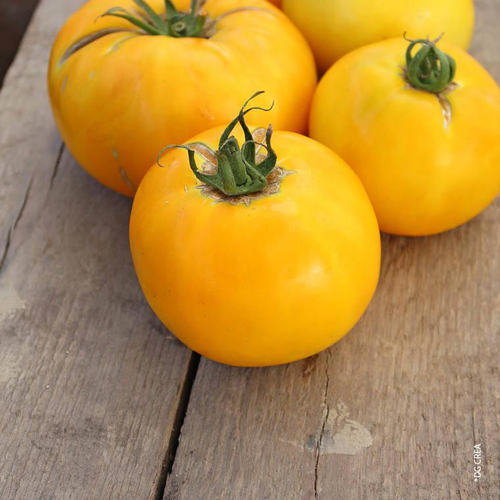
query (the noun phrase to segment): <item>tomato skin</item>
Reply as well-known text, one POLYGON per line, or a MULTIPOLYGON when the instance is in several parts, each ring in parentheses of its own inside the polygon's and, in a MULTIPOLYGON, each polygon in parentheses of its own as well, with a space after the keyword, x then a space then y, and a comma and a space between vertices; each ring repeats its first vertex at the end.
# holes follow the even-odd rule
POLYGON ((436 95, 411 88, 402 75, 408 43, 401 39, 394 39, 362 48, 349 54, 336 63, 321 80, 312 106, 310 124, 311 136, 336 151, 356 172, 362 181, 374 206, 382 231, 402 235, 419 236, 440 233, 464 223, 477 215, 492 202, 500 190, 500 89, 486 70, 467 53, 456 47, 440 43, 439 48, 453 57, 457 63, 455 82, 459 86, 445 95, 451 106, 451 122, 446 126, 442 106, 436 95))
MULTIPOLYGON (((172 38, 165 36, 138 36, 130 31, 109 34, 94 41, 65 59, 64 55, 74 43, 96 32, 110 28, 130 30, 134 27, 126 21, 112 17, 97 18, 101 14, 115 5, 133 9, 133 0, 91 0, 69 19, 59 34, 53 47, 48 76, 49 92, 56 123, 68 147, 79 163, 92 175, 105 185, 124 194, 132 196, 145 173, 165 145, 182 143, 199 132, 230 121, 248 96, 259 90, 266 90, 266 97, 259 98, 255 104, 263 105, 275 100, 275 108, 266 116, 260 112, 265 126, 271 119, 276 128, 302 132, 306 131, 309 109, 317 81, 314 58, 304 38, 283 13, 263 0, 208 0, 204 8, 212 18, 244 5, 263 8, 232 14, 219 21, 217 33, 209 39, 195 38, 172 38)), ((151 0, 150 4, 160 13, 164 7, 164 0, 151 0)), ((177 0, 177 7, 187 10, 190 0, 177 0)))
MULTIPOLYGON (((363 313, 375 291, 380 267, 380 236, 375 215, 361 182, 347 165, 329 149, 310 139, 290 132, 276 132, 272 137, 281 167, 294 172, 284 178, 279 193, 252 201, 250 205, 219 203, 204 196, 197 187, 199 183, 191 172, 185 151, 173 150, 161 160, 165 167, 153 166, 143 180, 134 201, 130 229, 131 252, 139 280, 150 305, 165 325, 187 346, 212 360, 236 366, 263 366, 287 363, 313 355, 335 343, 351 329, 363 313)), ((215 128, 193 139, 215 148, 224 128, 215 128)), ((243 137, 239 131, 236 135, 241 145, 243 137)))
POLYGON ((471 41, 474 25, 474 7, 473 0, 398 0, 394 1, 354 0, 283 0, 283 10, 301 30, 308 40, 315 54, 319 69, 324 73, 338 58, 359 47, 390 38, 402 36, 407 31, 410 38, 436 38, 444 32, 448 41, 466 49, 471 41))

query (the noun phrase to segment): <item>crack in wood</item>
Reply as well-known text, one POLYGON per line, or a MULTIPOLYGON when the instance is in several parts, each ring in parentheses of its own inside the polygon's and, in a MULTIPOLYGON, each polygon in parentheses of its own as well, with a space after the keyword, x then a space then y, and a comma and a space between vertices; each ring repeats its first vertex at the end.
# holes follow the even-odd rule
POLYGON ((34 178, 30 177, 27 187, 24 193, 20 209, 14 220, 14 222, 8 230, 4 246, 2 253, 0 257, 0 274, 3 271, 8 255, 11 245, 13 234, 19 223, 25 210, 30 193, 33 179, 34 178))
POLYGON ((11 242, 12 230, 12 228, 9 228, 5 241, 4 249, 3 250, 0 259, 0 273, 2 272, 9 250, 11 242))
POLYGON ((52 189, 55 179, 59 171, 59 168, 62 160, 62 156, 65 149, 65 145, 64 142, 62 142, 58 154, 53 171, 51 177, 49 185, 49 191, 52 189))
POLYGON ((33 179, 33 177, 30 177, 27 188, 26 189, 23 198, 22 204, 17 216, 15 219, 13 227, 12 232, 16 229, 20 221, 25 210, 30 193, 33 179))
POLYGON ((167 481, 172 471, 178 448, 183 425, 186 417, 191 394, 198 370, 200 361, 200 354, 193 352, 186 372, 186 376, 180 390, 179 403, 177 408, 172 431, 169 437, 167 449, 158 474, 156 486, 150 500, 163 500, 167 481))
POLYGON ((319 500, 318 487, 318 474, 319 464, 321 452, 321 448, 325 431, 326 424, 329 418, 330 408, 328 404, 329 373, 329 360, 330 354, 328 350, 326 353, 326 376, 324 393, 323 404, 324 408, 325 408, 322 425, 319 436, 317 441, 315 462, 314 479, 314 496, 315 500, 319 500))

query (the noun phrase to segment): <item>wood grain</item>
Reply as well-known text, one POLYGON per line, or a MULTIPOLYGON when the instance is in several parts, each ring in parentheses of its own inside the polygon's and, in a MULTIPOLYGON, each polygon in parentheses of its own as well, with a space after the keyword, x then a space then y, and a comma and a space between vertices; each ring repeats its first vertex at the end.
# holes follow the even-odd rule
POLYGON ((0 96, 0 267, 0 499, 5 500, 120 500, 155 499, 160 496, 166 458, 172 448, 172 438, 182 407, 192 354, 165 332, 145 302, 135 278, 128 249, 128 220, 131 201, 104 189, 77 167, 56 133, 46 96, 45 79, 48 55, 55 33, 67 16, 81 4, 82 0, 43 0, 0 96))
MULTIPOLYGON (((437 237, 418 239, 383 237, 384 256, 380 288, 367 314, 349 336, 320 356, 289 366, 267 369, 233 369, 202 360, 193 390, 172 475, 168 478, 165 500, 356 500, 498 500, 500 496, 500 374, 498 356, 500 348, 500 205, 498 201, 480 217, 464 227, 437 237), (482 444, 483 478, 476 484, 473 477, 473 445, 482 444)), ((500 81, 500 44, 497 27, 500 20, 500 5, 497 0, 477 0, 478 26, 473 52, 500 81)))

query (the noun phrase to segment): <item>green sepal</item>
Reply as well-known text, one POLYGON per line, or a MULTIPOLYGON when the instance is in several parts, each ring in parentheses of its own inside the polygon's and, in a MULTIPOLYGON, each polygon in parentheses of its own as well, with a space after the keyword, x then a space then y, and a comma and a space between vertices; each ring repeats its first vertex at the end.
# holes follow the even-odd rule
POLYGON ((271 124, 266 131, 266 147, 268 154, 266 158, 261 163, 256 166, 260 174, 267 178, 267 177, 272 171, 275 167, 277 162, 277 156, 271 145, 271 141, 273 129, 271 124))
POLYGON ((167 19, 170 19, 178 13, 177 9, 176 8, 173 4, 171 0, 165 0, 165 4, 167 19))
POLYGON ((408 40, 410 43, 406 52, 406 63, 407 77, 409 82, 414 88, 438 94, 444 91, 448 85, 452 83, 456 75, 456 61, 449 55, 440 50, 436 45, 441 37, 434 41, 427 39, 408 40), (423 45, 413 57, 412 52, 416 45, 423 45))
POLYGON ((162 33, 155 27, 146 22, 139 18, 129 13, 126 9, 119 7, 114 7, 104 12, 100 17, 105 17, 110 16, 124 19, 151 35, 161 35, 162 33))
POLYGON ((277 164, 277 156, 271 145, 271 141, 273 130, 271 125, 266 131, 266 145, 258 144, 267 149, 267 157, 261 162, 256 164, 256 151, 255 147, 257 143, 254 139, 245 121, 245 115, 253 109, 263 110, 263 108, 255 108, 245 109, 251 99, 263 92, 258 92, 248 100, 240 111, 239 116, 228 125, 221 137, 218 151, 212 153, 217 159, 217 172, 213 174, 205 174, 198 169, 195 158, 196 150, 190 144, 182 145, 174 145, 164 148, 158 158, 158 163, 161 167, 160 158, 165 150, 171 148, 181 148, 188 151, 190 167, 197 179, 206 184, 215 188, 227 196, 240 196, 255 193, 264 189, 268 184, 267 178, 277 164), (242 126, 246 140, 240 148, 237 139, 230 135, 239 122, 242 126))
POLYGON ((183 37, 191 37, 198 38, 204 36, 204 30, 206 22, 206 16, 199 15, 197 6, 198 4, 197 0, 191 0, 191 8, 189 12, 179 12, 174 5, 171 0, 165 0, 165 19, 151 7, 146 0, 132 0, 141 9, 135 15, 121 7, 114 7, 108 10, 99 17, 112 16, 124 19, 144 31, 145 33, 156 36, 160 35, 178 38, 183 37))
POLYGON ((161 17, 161 16, 152 9, 148 3, 143 0, 133 0, 135 4, 142 9, 145 13, 147 17, 152 23, 156 27, 160 29, 165 28, 167 24, 161 17))

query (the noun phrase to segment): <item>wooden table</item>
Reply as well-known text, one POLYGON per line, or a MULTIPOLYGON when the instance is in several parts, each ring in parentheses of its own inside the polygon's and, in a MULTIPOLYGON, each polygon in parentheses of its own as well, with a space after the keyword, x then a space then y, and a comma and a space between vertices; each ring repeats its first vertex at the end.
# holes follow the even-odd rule
MULTIPOLYGON (((288 366, 265 369, 235 369, 201 359, 177 342, 156 319, 141 294, 130 259, 126 234, 131 202, 99 185, 76 166, 54 127, 46 96, 45 77, 48 53, 57 30, 83 0, 42 0, 0 96, 0 499, 6 500, 337 500, 500 499, 500 231, 500 202, 469 224, 450 233, 426 239, 383 237, 383 266, 379 290, 365 317, 350 335, 322 355, 288 366), (483 478, 474 483, 474 444, 482 445, 483 478)), ((477 0, 478 23, 473 52, 500 80, 499 0, 477 0)))

